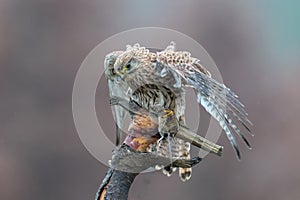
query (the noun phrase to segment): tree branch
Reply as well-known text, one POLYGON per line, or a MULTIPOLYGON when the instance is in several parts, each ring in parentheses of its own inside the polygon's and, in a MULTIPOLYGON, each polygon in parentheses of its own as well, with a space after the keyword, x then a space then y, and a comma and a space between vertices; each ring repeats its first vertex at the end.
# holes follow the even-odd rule
POLYGON ((121 147, 114 150, 110 166, 102 183, 100 186, 95 199, 98 200, 112 200, 110 199, 126 200, 128 197, 129 190, 136 176, 141 172, 151 167, 155 167, 157 165, 162 166, 166 166, 171 165, 175 167, 183 167, 181 168, 191 167, 197 164, 202 160, 198 157, 193 158, 189 160, 183 159, 175 159, 171 162, 170 158, 160 156, 154 153, 144 153, 137 151, 133 149, 127 145, 123 144, 121 147))

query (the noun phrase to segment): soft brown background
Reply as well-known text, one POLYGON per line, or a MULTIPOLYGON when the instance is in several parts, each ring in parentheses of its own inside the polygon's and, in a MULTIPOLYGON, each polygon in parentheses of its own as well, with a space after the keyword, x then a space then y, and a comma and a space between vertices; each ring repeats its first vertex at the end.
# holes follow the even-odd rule
POLYGON ((129 0, 125 1, 67 0, 0 0, 0 196, 1 200, 29 199, 60 200, 64 199, 81 200, 93 199, 107 168, 92 157, 81 143, 74 126, 71 107, 71 98, 73 82, 77 71, 82 61, 92 48, 111 35, 132 28, 147 26, 159 26, 174 29, 189 35, 205 47, 217 64, 226 84, 238 93, 245 105, 254 124, 253 131, 256 136, 250 139, 253 145, 253 151, 248 151, 242 146, 243 162, 238 162, 224 134, 219 142, 225 146, 225 155, 221 158, 210 156, 203 162, 194 168, 192 180, 182 184, 177 175, 169 178, 158 172, 139 175, 131 188, 130 199, 236 199, 293 200, 300 199, 300 163, 299 159, 300 125, 300 54, 300 17, 299 13, 300 5, 297 1, 223 1, 214 0, 198 1, 151 1, 129 0))

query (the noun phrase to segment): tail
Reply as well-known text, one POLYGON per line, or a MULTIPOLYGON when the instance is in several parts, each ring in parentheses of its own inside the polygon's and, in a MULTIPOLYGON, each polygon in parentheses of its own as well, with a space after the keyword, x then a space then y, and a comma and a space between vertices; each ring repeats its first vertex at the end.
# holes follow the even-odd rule
MULTIPOLYGON (((180 158, 189 159, 190 159, 190 143, 188 142, 186 142, 180 139, 178 139, 179 141, 179 149, 180 147, 179 154, 180 158)), ((182 181, 184 182, 190 179, 192 174, 192 168, 179 168, 179 175, 182 181)))
MULTIPOLYGON (((185 141, 181 139, 172 137, 173 138, 165 138, 156 144, 156 148, 151 149, 155 149, 158 154, 165 157, 169 157, 170 159, 170 163, 177 159, 190 159, 190 143, 185 141)), ((182 181, 186 181, 190 179, 191 178, 192 170, 191 168, 179 168, 179 175, 182 181)), ((170 176, 176 171, 177 167, 174 167, 170 165, 166 166, 156 166, 156 169, 162 169, 163 174, 164 174, 169 177, 170 176)))

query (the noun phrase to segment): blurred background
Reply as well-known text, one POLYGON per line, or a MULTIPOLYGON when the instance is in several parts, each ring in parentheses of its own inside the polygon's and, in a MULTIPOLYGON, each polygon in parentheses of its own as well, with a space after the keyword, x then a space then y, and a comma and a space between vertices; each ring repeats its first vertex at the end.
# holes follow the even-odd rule
POLYGON ((300 165, 299 152, 300 132, 300 2, 291 0, 234 1, 205 0, 183 1, 178 0, 168 1, 148 1, 130 0, 126 1, 68 0, 0 0, 0 196, 0 200, 29 199, 59 200, 66 199, 93 199, 107 168, 91 156, 82 144, 75 129, 72 116, 72 92, 73 82, 81 63, 87 54, 99 43, 114 34, 133 28, 148 26, 157 26, 173 29, 186 34, 198 41, 208 52, 217 64, 226 85, 233 89, 247 107, 250 118, 254 124, 253 129, 254 137, 250 137, 253 148, 250 152, 242 146, 243 162, 238 162, 224 134, 218 142, 226 147, 223 157, 208 156, 205 160, 194 168, 192 179, 183 184, 177 175, 168 178, 157 172, 139 175, 132 186, 129 200, 145 199, 236 199, 293 200, 300 199, 300 165))

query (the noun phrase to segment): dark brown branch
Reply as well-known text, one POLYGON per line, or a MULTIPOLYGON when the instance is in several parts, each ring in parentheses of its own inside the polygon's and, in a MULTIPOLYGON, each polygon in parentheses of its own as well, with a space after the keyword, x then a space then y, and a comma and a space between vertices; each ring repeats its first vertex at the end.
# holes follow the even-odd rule
POLYGON ((122 200, 126 200, 128 197, 129 190, 135 178, 138 174, 136 173, 130 173, 112 169, 110 167, 98 191, 96 195, 96 200, 116 200, 114 199, 122 200))
POLYGON ((123 145, 115 150, 114 149, 112 158, 111 165, 96 195, 96 200, 112 200, 110 199, 126 200, 128 197, 129 190, 136 176, 141 172, 151 167, 158 165, 162 166, 166 166, 171 165, 175 167, 180 167, 184 168, 193 166, 201 161, 201 158, 197 157, 190 160, 182 159, 174 159, 171 163, 170 158, 159 156, 153 153, 142 153, 135 150, 126 145, 123 145))

